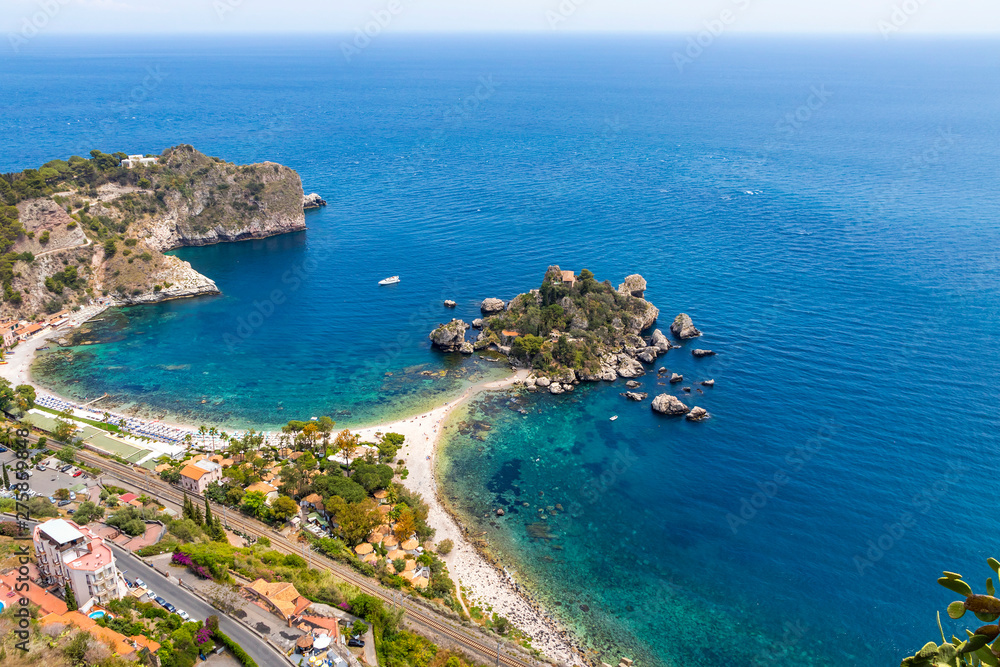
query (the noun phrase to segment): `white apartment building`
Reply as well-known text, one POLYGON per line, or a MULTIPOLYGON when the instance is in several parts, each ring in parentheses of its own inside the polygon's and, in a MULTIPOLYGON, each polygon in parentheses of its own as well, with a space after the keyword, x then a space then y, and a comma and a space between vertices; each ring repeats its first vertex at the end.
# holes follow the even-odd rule
POLYGON ((88 608, 91 600, 100 605, 127 594, 123 579, 119 574, 111 548, 99 537, 86 528, 64 519, 53 519, 34 527, 33 538, 40 573, 47 584, 69 585, 73 591, 78 607, 82 609, 88 608))

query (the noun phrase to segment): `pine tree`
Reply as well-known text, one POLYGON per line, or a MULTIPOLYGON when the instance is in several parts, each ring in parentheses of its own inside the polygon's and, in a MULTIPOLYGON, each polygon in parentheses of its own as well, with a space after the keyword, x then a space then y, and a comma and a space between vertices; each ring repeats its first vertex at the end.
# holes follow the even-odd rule
POLYGON ((64 596, 67 607, 69 611, 76 611, 78 607, 73 590, 68 583, 65 585, 64 596))
POLYGON ((220 520, 217 517, 211 527, 211 535, 213 540, 217 542, 228 543, 228 538, 224 528, 220 520))
POLYGON ((5 488, 9 488, 10 485, 7 468, 6 464, 4 462, 2 469, 2 478, 3 484, 5 488))
POLYGON ((204 518, 201 509, 192 503, 193 518, 194 522, 200 526, 204 526, 204 518))
POLYGON ((206 495, 205 500, 205 508, 204 521, 206 526, 211 527, 214 525, 214 520, 208 498, 206 495))
POLYGON ((192 504, 185 491, 183 495, 182 515, 184 519, 193 519, 192 504))

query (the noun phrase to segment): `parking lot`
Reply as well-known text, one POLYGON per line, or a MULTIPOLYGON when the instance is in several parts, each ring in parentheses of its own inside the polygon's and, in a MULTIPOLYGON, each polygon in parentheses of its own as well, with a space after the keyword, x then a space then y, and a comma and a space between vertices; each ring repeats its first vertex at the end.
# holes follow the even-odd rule
MULTIPOLYGON (((44 497, 52 497, 57 489, 64 489, 71 490, 75 487, 82 486, 87 490, 77 493, 77 502, 87 499, 90 488, 96 486, 97 482, 87 473, 81 471, 76 466, 72 466, 64 473, 60 469, 68 465, 56 459, 46 460, 45 470, 40 470, 35 466, 29 467, 30 477, 26 480, 17 480, 15 473, 15 466, 18 459, 12 451, 0 452, 0 463, 6 463, 8 467, 8 477, 10 482, 27 481, 32 492, 37 495, 44 497), (82 473, 74 477, 77 472, 82 473)), ((74 508, 76 504, 72 504, 65 507, 74 508)))

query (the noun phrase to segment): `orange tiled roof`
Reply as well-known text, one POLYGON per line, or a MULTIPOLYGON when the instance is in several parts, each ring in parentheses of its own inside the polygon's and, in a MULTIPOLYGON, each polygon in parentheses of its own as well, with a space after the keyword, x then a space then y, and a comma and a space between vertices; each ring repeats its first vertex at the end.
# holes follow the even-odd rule
POLYGON ((316 493, 314 493, 307 496, 303 499, 303 502, 308 503, 313 503, 320 502, 323 500, 322 496, 316 493))
POLYGON ((195 480, 199 480, 203 476, 208 473, 208 471, 193 465, 187 465, 180 471, 180 475, 195 480))
POLYGON ((286 617, 296 615, 311 605, 311 601, 301 596, 293 584, 285 582, 268 582, 259 578, 248 587, 262 597, 266 599, 286 617))
POLYGON ((26 582, 18 582, 16 576, 11 572, 0 576, 0 600, 4 601, 6 606, 10 606, 9 602, 20 597, 26 598, 41 609, 43 615, 52 613, 63 614, 68 610, 66 603, 30 581, 26 582), (18 583, 22 584, 27 583, 27 590, 17 591, 18 583))
MULTIPOLYGON (((110 645, 114 652, 120 656, 127 656, 136 652, 136 647, 126 637, 111 629, 99 626, 96 622, 78 611, 70 611, 63 614, 51 613, 41 618, 40 622, 43 626, 55 623, 66 625, 72 625, 86 632, 96 638, 110 645)), ((149 645, 152 652, 154 644, 158 650, 159 645, 154 642, 145 641, 144 645, 149 645)))

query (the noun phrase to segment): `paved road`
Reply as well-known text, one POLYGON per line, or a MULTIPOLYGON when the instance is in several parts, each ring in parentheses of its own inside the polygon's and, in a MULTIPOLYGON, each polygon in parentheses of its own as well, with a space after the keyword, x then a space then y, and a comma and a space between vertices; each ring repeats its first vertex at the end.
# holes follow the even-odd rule
POLYGON ((203 620, 213 614, 218 616, 220 629, 240 646, 262 667, 286 664, 284 656, 236 621, 221 613, 188 591, 173 583, 154 569, 122 549, 112 544, 119 570, 127 570, 127 579, 141 578, 155 594, 189 613, 192 619, 203 620))

